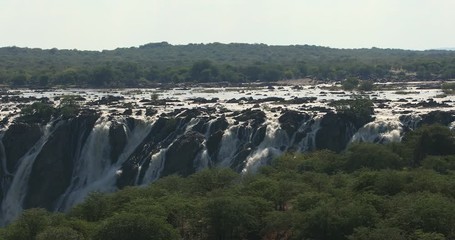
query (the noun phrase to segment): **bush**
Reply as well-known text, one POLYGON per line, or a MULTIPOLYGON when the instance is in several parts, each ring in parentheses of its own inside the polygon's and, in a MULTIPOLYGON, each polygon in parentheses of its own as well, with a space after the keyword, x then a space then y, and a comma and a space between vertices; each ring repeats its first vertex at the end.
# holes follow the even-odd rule
POLYGON ((403 143, 408 151, 404 154, 407 154, 412 166, 420 166, 422 160, 429 155, 434 155, 439 156, 450 155, 455 154, 455 136, 453 132, 447 127, 437 124, 433 125, 426 125, 421 127, 414 131, 407 133, 403 138, 403 143))
POLYGON ((404 160, 398 155, 391 150, 385 145, 382 145, 370 143, 357 143, 349 146, 347 150, 344 167, 347 171, 354 171, 363 168, 367 168, 375 170, 384 169, 400 169, 406 165, 404 160))
POLYGON ((33 104, 29 105, 26 106, 21 109, 21 116, 17 119, 22 122, 33 123, 45 123, 49 122, 55 112, 55 108, 51 105, 47 103, 39 102, 34 102, 33 104))
POLYGON ((165 240, 178 239, 178 236, 175 230, 167 223, 160 219, 155 218, 151 216, 146 216, 138 214, 121 213, 106 220, 95 233, 94 239, 105 240, 122 240, 126 239, 145 240, 165 240))
POLYGON ((373 102, 369 98, 361 97, 355 97, 354 99, 342 100, 333 101, 329 105, 335 108, 338 113, 343 114, 350 118, 356 125, 357 127, 361 127, 365 124, 372 121, 374 119, 372 116, 374 113, 373 102))
POLYGON ((37 235, 36 240, 81 240, 85 239, 83 235, 76 231, 68 227, 49 227, 39 234, 37 235))
POLYGON ((443 92, 447 94, 455 94, 455 82, 451 82, 449 83, 443 83, 441 87, 443 92))
POLYGON ((341 83, 342 85, 343 90, 350 91, 356 89, 359 84, 359 80, 356 78, 351 77, 345 80, 341 83))
POLYGON ((370 80, 364 80, 362 81, 361 81, 358 87, 359 90, 362 91, 372 91, 374 88, 374 82, 370 80))

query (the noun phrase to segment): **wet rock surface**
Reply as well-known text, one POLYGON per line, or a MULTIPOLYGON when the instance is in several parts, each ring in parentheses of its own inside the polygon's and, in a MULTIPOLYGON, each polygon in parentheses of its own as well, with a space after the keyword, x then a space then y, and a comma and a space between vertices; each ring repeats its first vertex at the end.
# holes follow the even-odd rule
POLYGON ((40 138, 42 135, 42 131, 41 126, 37 124, 18 123, 10 126, 4 134, 2 141, 5 150, 6 164, 8 172, 13 172, 17 169, 19 159, 25 155, 40 138))
POLYGON ((5 121, 2 126, 4 154, 0 168, 2 187, 0 196, 2 205, 14 176, 21 175, 17 173, 21 157, 30 153, 36 143, 43 138, 43 148, 36 155, 25 184, 20 186, 27 190, 24 196, 15 200, 24 207, 42 207, 55 211, 56 203, 69 188, 80 176, 74 174, 76 161, 80 161, 81 152, 93 132, 104 128, 103 136, 104 142, 100 142, 100 148, 91 148, 93 155, 107 160, 103 170, 91 180, 80 184, 88 187, 81 195, 88 194, 89 190, 110 191, 128 186, 148 184, 160 177, 174 174, 187 176, 204 167, 230 167, 238 172, 252 171, 262 164, 266 164, 285 151, 308 151, 320 149, 327 149, 338 152, 343 151, 361 127, 373 121, 380 114, 387 111, 395 121, 382 131, 409 131, 423 124, 439 123, 445 125, 453 124, 455 120, 452 99, 424 100, 417 98, 396 96, 396 100, 382 99, 382 93, 374 93, 375 117, 370 111, 365 115, 337 113, 327 104, 337 98, 346 99, 347 92, 327 90, 321 92, 319 88, 274 86, 268 89, 267 84, 260 89, 218 90, 212 95, 200 96, 190 88, 159 90, 177 92, 182 95, 168 96, 164 93, 152 98, 149 92, 142 93, 138 90, 131 91, 130 95, 119 96, 117 92, 97 93, 95 97, 85 94, 77 99, 82 103, 77 112, 67 116, 53 116, 53 132, 44 140, 43 130, 47 122, 33 123, 16 121, 23 107, 35 101, 53 101, 57 107, 63 97, 54 95, 31 97, 2 95, 3 106, 0 114, 5 121), (5 177, 4 164, 12 176, 5 177), (311 94, 316 91, 320 91, 318 97, 311 94), (109 184, 100 185, 103 181, 109 184))
POLYGON ((93 115, 72 119, 61 123, 50 136, 35 160, 30 175, 28 185, 28 191, 24 203, 25 208, 42 207, 51 211, 59 196, 63 194, 71 181, 74 161, 82 147, 81 143, 85 142, 99 115, 93 115))

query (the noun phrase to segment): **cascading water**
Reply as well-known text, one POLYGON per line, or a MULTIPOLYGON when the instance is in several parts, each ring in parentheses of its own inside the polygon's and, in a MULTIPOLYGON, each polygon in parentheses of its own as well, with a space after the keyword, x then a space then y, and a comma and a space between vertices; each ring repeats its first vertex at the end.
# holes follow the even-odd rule
POLYGON ((397 121, 376 121, 367 124, 357 131, 352 138, 350 142, 361 142, 380 143, 384 143, 397 142, 401 141, 403 131, 402 124, 397 121))
POLYGON ((302 152, 306 152, 315 150, 316 148, 316 135, 319 130, 321 127, 321 119, 320 117, 316 117, 313 119, 309 119, 311 120, 306 121, 300 126, 298 131, 306 134, 304 138, 302 139, 298 145, 298 151, 302 152))
POLYGON ((238 136, 239 127, 237 126, 232 126, 225 130, 225 131, 222 137, 221 143, 220 146, 221 146, 217 157, 218 161, 219 162, 218 167, 230 167, 231 162, 234 157, 234 156, 238 149, 240 142, 238 136))
POLYGON ((24 156, 19 159, 18 167, 13 174, 13 178, 11 184, 7 188, 6 193, 1 205, 1 212, 0 225, 4 225, 8 223, 13 219, 17 217, 23 210, 22 204, 25 197, 27 193, 27 187, 30 174, 35 160, 37 156, 52 134, 52 132, 58 128, 61 122, 58 122, 54 127, 54 121, 51 121, 45 126, 43 132, 43 136, 35 144, 24 156))
MULTIPOLYGON (((149 119, 140 120, 115 116, 95 118, 86 128, 83 121, 75 121, 77 129, 72 129, 68 123, 59 131, 61 137, 63 131, 70 131, 74 138, 71 159, 71 177, 68 183, 52 201, 53 210, 66 211, 76 204, 81 202, 92 191, 111 192, 128 185, 144 185, 154 181, 163 176, 177 173, 184 175, 193 173, 207 167, 229 167, 243 173, 256 171, 259 167, 287 151, 298 151, 303 152, 316 150, 328 140, 338 139, 346 144, 353 141, 382 142, 399 141, 404 128, 401 122, 395 121, 391 122, 379 121, 369 123, 358 130, 348 118, 342 119, 341 124, 332 124, 322 123, 325 116, 288 114, 288 118, 280 122, 278 115, 272 114, 262 120, 259 116, 236 121, 236 115, 226 116, 209 120, 206 115, 202 117, 192 117, 184 116, 180 118, 158 117, 153 122, 149 119), (180 161, 186 157, 185 164, 180 161), (180 150, 182 154, 174 154, 180 150), (180 167, 186 169, 180 172, 180 167)), ((28 198, 27 189, 35 160, 41 151, 47 152, 47 156, 56 149, 44 147, 54 132, 65 120, 46 124, 43 135, 27 153, 18 160, 18 166, 13 173, 8 172, 6 155, 8 151, 3 144, 2 138, 4 133, 0 133, 0 172, 3 195, 1 206, 0 224, 4 225, 16 217, 22 211, 24 199, 28 198)), ((339 121, 341 117, 332 113, 329 117, 330 123, 339 121)), ((408 119, 411 125, 418 119, 413 117, 408 119)))
POLYGON ((285 131, 281 129, 277 121, 271 121, 266 123, 267 124, 266 133, 264 139, 260 144, 255 151, 254 151, 248 156, 246 161, 246 165, 242 171, 242 173, 251 172, 256 172, 259 166, 265 165, 267 161, 269 161, 273 158, 278 156, 282 154, 286 147, 290 145, 290 140, 285 131))
POLYGON ((158 179, 163 169, 165 160, 165 156, 168 149, 169 148, 165 148, 160 150, 156 153, 152 155, 149 164, 148 168, 145 174, 142 182, 143 184, 147 184, 154 181, 158 179))
POLYGON ((198 172, 199 171, 206 168, 210 166, 211 159, 210 158, 207 147, 207 141, 210 136, 211 128, 213 122, 217 120, 218 119, 212 119, 207 122, 207 127, 204 136, 205 139, 203 143, 203 148, 199 155, 196 158, 194 162, 195 162, 195 168, 198 172))
POLYGON ((109 130, 112 122, 100 117, 92 130, 85 144, 82 149, 80 157, 76 160, 73 173, 73 178, 70 186, 60 200, 56 209, 65 211, 74 205, 82 201, 89 193, 94 191, 105 192, 111 192, 116 190, 116 176, 121 165, 147 135, 150 128, 150 124, 137 124, 134 129, 130 129, 124 121, 122 125, 126 135, 126 139, 127 143, 123 152, 114 164, 110 157, 111 147, 109 144, 109 130))

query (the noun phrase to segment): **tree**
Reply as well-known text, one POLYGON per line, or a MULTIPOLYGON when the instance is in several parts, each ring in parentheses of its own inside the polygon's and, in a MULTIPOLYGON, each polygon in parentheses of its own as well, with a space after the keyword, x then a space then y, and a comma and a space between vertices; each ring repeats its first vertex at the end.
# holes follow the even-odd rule
POLYGON ((349 146, 347 150, 344 166, 345 169, 349 171, 354 171, 363 168, 368 168, 376 170, 383 169, 400 169, 405 166, 405 161, 398 155, 391 150, 387 146, 378 144, 370 143, 357 143, 349 146))
POLYGON ((359 84, 359 80, 358 79, 353 77, 349 77, 349 78, 345 80, 340 84, 342 84, 342 88, 347 91, 351 91, 355 89, 356 89, 359 84))
POLYGON ((217 239, 221 240, 234 239, 245 239, 250 234, 254 232, 259 235, 260 220, 261 208, 266 205, 263 201, 250 198, 240 197, 219 197, 209 200, 204 208, 205 209, 209 234, 209 239, 217 239))
POLYGON ((169 224, 158 218, 154 218, 153 216, 146 216, 139 214, 121 213, 107 219, 94 234, 94 239, 105 240, 122 240, 126 239, 145 240, 164 240, 179 239, 178 235, 174 229, 169 224))
POLYGON ((28 209, 23 212, 19 218, 10 225, 8 227, 4 233, 5 240, 34 240, 39 233, 43 231, 47 227, 48 227, 50 223, 49 212, 43 209, 28 209))
POLYGON ((107 66, 102 66, 98 67, 93 70, 93 83, 92 81, 93 86, 99 87, 108 86, 113 80, 114 76, 114 72, 111 66, 105 65, 107 66))
POLYGON ((192 81, 201 82, 208 82, 216 80, 218 76, 219 72, 218 67, 214 66, 212 62, 208 60, 204 60, 202 61, 198 61, 193 64, 190 71, 190 77, 192 81))
POLYGON ((371 80, 362 80, 364 81, 360 81, 360 83, 358 87, 359 90, 362 91, 372 91, 374 88, 374 82, 371 80))
POLYGON ((37 235, 36 240, 81 240, 85 239, 83 235, 75 230, 68 227, 49 227, 37 235))
POLYGON ((420 166, 421 162, 426 156, 431 155, 436 155, 438 156, 455 154, 455 136, 453 132, 447 127, 440 125, 437 124, 433 125, 429 125, 423 126, 414 131, 407 133, 403 138, 403 142, 406 148, 411 162, 410 162, 412 166, 420 166))

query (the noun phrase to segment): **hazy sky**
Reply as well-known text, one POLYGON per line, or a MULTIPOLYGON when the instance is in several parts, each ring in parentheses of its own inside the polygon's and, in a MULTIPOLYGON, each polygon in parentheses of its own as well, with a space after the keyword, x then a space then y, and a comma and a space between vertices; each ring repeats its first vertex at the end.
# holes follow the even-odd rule
POLYGON ((345 48, 379 47, 384 48, 424 49, 448 47, 455 47, 455 0, 0 0, 0 46, 11 46, 70 49, 99 50, 142 45, 151 42, 165 41, 174 44, 221 42, 262 43, 277 45, 306 44, 345 48))

